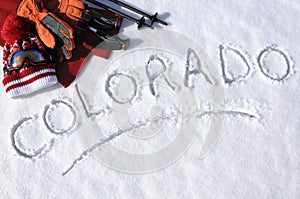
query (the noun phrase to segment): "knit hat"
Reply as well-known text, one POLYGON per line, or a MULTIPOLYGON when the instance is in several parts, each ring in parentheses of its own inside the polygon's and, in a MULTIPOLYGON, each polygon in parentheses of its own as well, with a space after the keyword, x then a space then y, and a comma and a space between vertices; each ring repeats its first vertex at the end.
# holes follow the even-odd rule
POLYGON ((10 15, 4 23, 1 33, 2 37, 5 41, 3 48, 3 67, 4 77, 2 81, 8 96, 13 97, 27 95, 37 91, 53 85, 57 83, 57 79, 55 65, 52 61, 43 44, 35 34, 25 31, 21 28, 27 23, 15 15, 10 15), (11 30, 11 33, 7 30, 11 30))

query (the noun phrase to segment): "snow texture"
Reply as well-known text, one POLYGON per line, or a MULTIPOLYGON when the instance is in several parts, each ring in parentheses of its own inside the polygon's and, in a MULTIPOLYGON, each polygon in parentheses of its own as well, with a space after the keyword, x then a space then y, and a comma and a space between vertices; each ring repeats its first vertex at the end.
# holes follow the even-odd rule
MULTIPOLYGON (((165 51, 156 52, 150 49, 146 49, 134 51, 124 59, 118 59, 119 52, 113 54, 110 60, 102 60, 94 57, 89 61, 76 81, 67 90, 58 85, 29 96, 15 99, 7 98, 2 83, 0 87, 1 132, 0 137, 0 198, 231 198, 300 198, 300 122, 299 118, 300 80, 298 70, 300 62, 300 19, 300 1, 265 0, 238 0, 158 1, 123 0, 125 2, 152 13, 159 12, 159 17, 171 24, 166 27, 155 25, 156 31, 163 29, 183 35, 200 46, 212 63, 213 69, 208 69, 193 49, 183 49, 184 53, 180 55, 165 51), (99 158, 111 145, 130 154, 148 154, 162 150, 175 140, 181 125, 186 122, 197 129, 203 129, 192 138, 190 145, 169 164, 156 169, 150 169, 145 172, 135 172, 124 169, 127 163, 139 167, 132 162, 121 162, 127 157, 120 157, 118 166, 100 163, 99 158), (208 126, 218 119, 222 119, 222 127, 212 149, 208 153, 202 154, 201 149, 208 135, 208 126), (174 92, 180 93, 179 84, 184 84, 195 96, 197 106, 188 106, 188 112, 182 112, 186 102, 180 104, 177 98, 173 96, 174 92), (216 104, 208 89, 215 86, 223 87, 224 96, 216 104), (94 124, 101 128, 104 137, 91 133, 94 124), (180 83, 174 76, 186 73, 185 81, 180 83), (92 96, 86 88, 89 84, 95 85, 92 96), (131 71, 134 64, 145 68, 131 71), (128 111, 115 113, 125 105, 128 111), (103 70, 92 63, 97 63, 108 68, 103 70), (160 82, 165 82, 166 87, 160 87, 160 82), (92 77, 89 82, 85 81, 87 77, 92 77), (104 73, 98 74, 101 69, 104 73)), ((131 39, 132 49, 139 49, 139 40, 135 40, 130 33, 136 31, 136 24, 125 21, 121 31, 131 39)), ((175 46, 182 41, 167 41, 175 46)), ((118 156, 113 156, 112 161, 118 162, 118 156)), ((113 5, 105 0, 106 4, 113 5)))

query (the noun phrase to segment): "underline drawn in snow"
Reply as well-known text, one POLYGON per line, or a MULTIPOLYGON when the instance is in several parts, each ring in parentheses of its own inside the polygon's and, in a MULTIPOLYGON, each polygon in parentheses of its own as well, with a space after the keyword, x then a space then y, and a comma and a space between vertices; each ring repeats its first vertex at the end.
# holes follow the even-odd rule
POLYGON ((222 116, 221 115, 235 116, 248 117, 250 119, 259 119, 261 118, 257 115, 250 113, 239 111, 206 111, 204 112, 200 113, 202 114, 197 115, 197 118, 201 118, 205 116, 216 115, 222 116))
POLYGON ((205 116, 216 115, 223 116, 244 117, 251 119, 255 119, 259 120, 260 116, 256 114, 247 112, 239 111, 233 111, 235 110, 229 111, 225 110, 217 111, 202 111, 196 110, 183 116, 181 112, 176 114, 164 115, 155 118, 150 120, 150 119, 147 120, 142 123, 134 124, 129 127, 125 129, 120 129, 116 132, 111 134, 109 137, 102 139, 98 142, 89 148, 83 151, 78 158, 76 158, 68 168, 62 174, 62 176, 66 176, 68 174, 78 165, 92 154, 94 150, 98 149, 108 143, 121 136, 125 134, 152 124, 152 123, 156 123, 159 121, 167 120, 167 121, 172 119, 181 117, 186 119, 187 120, 188 120, 192 117, 196 116, 199 120, 200 119, 205 116))
POLYGON ((200 59, 199 57, 193 49, 189 48, 187 52, 186 68, 184 85, 187 87, 192 87, 188 84, 190 84, 190 76, 193 75, 202 74, 205 79, 208 83, 212 85, 214 84, 212 78, 210 77, 209 76, 207 72, 205 72, 200 59))
POLYGON ((25 158, 31 159, 33 160, 38 157, 49 152, 52 147, 54 143, 54 139, 51 139, 50 142, 43 144, 44 145, 36 149, 27 149, 22 142, 20 136, 19 138, 18 130, 22 128, 23 126, 27 124, 28 125, 32 123, 34 121, 32 120, 37 120, 37 117, 27 117, 22 119, 18 122, 18 123, 14 125, 11 131, 11 139, 13 148, 15 149, 18 154, 19 155, 25 158))
POLYGON ((287 78, 291 74, 292 70, 292 66, 293 64, 291 59, 289 55, 275 45, 271 46, 269 46, 262 50, 259 55, 257 59, 257 60, 259 67, 260 70, 263 74, 265 76, 269 79, 274 81, 278 81, 278 82, 282 81, 287 78), (266 65, 265 60, 272 52, 275 53, 279 54, 278 55, 283 57, 287 68, 286 69, 283 74, 271 73, 270 69, 268 69, 266 68, 267 64, 266 65))
POLYGON ((222 75, 225 82, 225 84, 233 84, 231 83, 236 82, 238 83, 247 77, 250 73, 251 69, 249 60, 248 60, 246 55, 239 49, 230 45, 223 45, 222 43, 219 47, 220 59, 222 71, 222 75), (238 59, 239 59, 239 65, 235 64, 232 67, 229 63, 229 61, 227 57, 230 53, 231 54, 238 59), (234 67, 240 68, 244 66, 244 69, 240 70, 239 73, 241 74, 236 74, 231 70, 229 69, 234 69, 234 67))
POLYGON ((95 150, 103 145, 128 132, 130 132, 137 129, 142 127, 146 125, 140 124, 140 125, 129 128, 125 130, 120 130, 117 132, 109 136, 108 138, 102 139, 97 143, 88 149, 83 152, 80 156, 79 158, 75 159, 71 165, 67 170, 62 173, 63 176, 67 175, 73 168, 79 164, 86 158, 95 150))
MULTIPOLYGON (((156 92, 154 86, 154 82, 158 77, 162 76, 168 85, 169 86, 174 90, 176 89, 175 86, 172 85, 171 82, 165 74, 165 73, 169 67, 167 67, 167 64, 165 60, 159 55, 151 55, 149 59, 146 66, 146 73, 149 80, 149 84, 150 90, 153 96, 156 96, 156 92), (152 68, 151 67, 152 62, 154 62, 157 61, 159 62, 159 66, 163 67, 162 68, 161 70, 154 72, 152 68)), ((155 66, 158 66, 158 64, 155 64, 155 66)))

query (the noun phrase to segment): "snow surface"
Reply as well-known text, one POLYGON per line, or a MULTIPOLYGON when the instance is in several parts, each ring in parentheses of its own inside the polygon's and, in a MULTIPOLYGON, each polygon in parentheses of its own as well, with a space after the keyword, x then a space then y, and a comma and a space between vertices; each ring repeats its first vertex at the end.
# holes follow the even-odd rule
POLYGON ((300 198, 300 122, 299 118, 300 80, 298 70, 299 63, 300 5, 299 1, 293 0, 285 1, 281 0, 263 1, 254 0, 236 1, 232 0, 164 1, 155 0, 149 1, 128 0, 126 2, 153 13, 157 10, 162 18, 171 24, 167 27, 156 26, 159 37, 153 38, 151 33, 147 30, 136 31, 136 25, 126 20, 121 31, 132 40, 132 47, 126 52, 114 52, 110 60, 104 60, 94 57, 89 61, 76 81, 69 88, 65 89, 58 85, 27 97, 12 100, 5 95, 4 86, 0 86, 0 108, 1 112, 0 157, 0 198, 300 198), (190 70, 197 69, 200 73, 192 75, 187 84, 192 89, 177 90, 179 83, 178 74, 184 75, 187 64, 185 47, 190 47, 196 52, 188 58, 190 70), (109 155, 111 146, 127 154, 142 155, 155 153, 159 161, 142 164, 137 160, 113 153, 109 155), (162 70, 172 68, 166 79, 161 74, 158 81, 165 82, 165 87, 159 87, 158 83, 154 84, 155 98, 150 92, 145 66, 148 66, 148 75, 159 74, 162 70), (175 142, 180 128, 189 125, 180 144, 165 153, 172 155, 163 156, 164 148, 175 142), (211 132, 216 133, 205 153, 201 149, 211 132), (181 92, 196 99, 195 104, 189 99, 180 103, 181 92), (165 49, 147 48, 152 38, 154 44, 170 48, 165 49), (170 46, 162 44, 161 38, 167 39, 170 32, 170 46), (93 132, 96 125, 104 135, 93 132), (189 128, 196 128, 195 138, 189 128), (187 107, 187 115, 182 114, 183 107, 187 107), (139 35, 143 35, 144 42, 137 39, 139 35), (120 103, 113 102, 112 96, 116 98, 120 103), (209 131, 216 126, 217 131, 209 131), (185 148, 186 141, 190 145, 185 148))

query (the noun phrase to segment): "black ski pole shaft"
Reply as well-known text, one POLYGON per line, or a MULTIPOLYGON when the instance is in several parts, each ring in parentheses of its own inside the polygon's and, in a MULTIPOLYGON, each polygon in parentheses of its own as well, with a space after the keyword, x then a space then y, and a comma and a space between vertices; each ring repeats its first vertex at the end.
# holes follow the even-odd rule
POLYGON ((143 16, 141 19, 137 19, 124 13, 113 8, 99 2, 94 0, 85 0, 95 5, 103 8, 107 10, 120 15, 127 19, 132 21, 138 24, 138 27, 139 29, 143 27, 144 26, 146 26, 152 29, 153 29, 152 25, 150 25, 146 23, 145 24, 145 20, 143 16))
POLYGON ((151 20, 151 24, 154 24, 152 23, 157 22, 166 26, 168 25, 167 23, 157 18, 158 13, 154 14, 155 15, 151 15, 130 5, 120 1, 116 0, 108 0, 116 4, 126 8, 137 13, 142 15, 150 19, 151 20))

